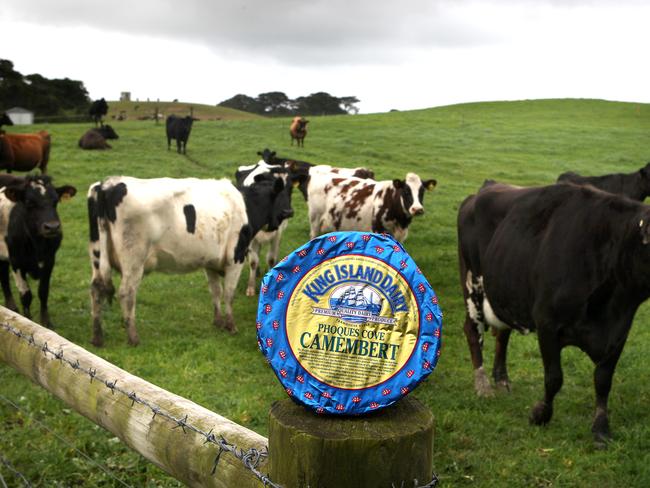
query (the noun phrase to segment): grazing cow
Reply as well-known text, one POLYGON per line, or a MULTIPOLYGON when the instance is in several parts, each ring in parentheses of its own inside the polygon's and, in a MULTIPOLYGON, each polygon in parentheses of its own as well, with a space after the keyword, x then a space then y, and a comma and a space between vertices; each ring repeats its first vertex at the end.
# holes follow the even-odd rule
POLYGON ((460 272, 467 312, 464 328, 471 354, 475 375, 475 387, 479 395, 491 394, 491 387, 484 372, 481 349, 484 330, 490 326, 495 327, 496 345, 493 376, 497 383, 509 388, 506 364, 507 345, 512 329, 522 332, 536 330, 544 368, 545 397, 532 408, 530 416, 531 424, 547 424, 552 418, 554 398, 562 386, 561 349, 570 345, 581 348, 595 364, 594 378, 596 406, 592 429, 596 442, 600 445, 610 437, 607 408, 613 373, 625 343, 635 312, 641 303, 650 296, 649 264, 650 260, 650 207, 630 199, 598 190, 592 187, 568 184, 529 188, 486 182, 478 193, 467 198, 460 207, 458 217, 460 272))
POLYGON ((96 126, 99 125, 103 125, 103 117, 107 115, 108 109, 108 105, 104 98, 93 101, 91 105, 89 110, 89 114, 94 121, 96 126))
POLYGON ((191 131, 193 119, 190 115, 182 118, 172 114, 166 118, 166 132, 168 144, 168 151, 170 148, 172 139, 176 139, 177 151, 180 155, 180 153, 186 154, 186 145, 191 131))
POLYGON ((61 223, 57 211, 57 205, 60 199, 73 196, 77 193, 74 187, 67 185, 55 188, 49 176, 38 176, 16 177, 9 175, 0 175, 0 254, 0 280, 7 309, 18 311, 12 294, 9 282, 9 266, 11 265, 25 317, 31 318, 30 308, 32 300, 32 294, 27 280, 29 276, 39 280, 38 293, 40 304, 40 323, 44 326, 53 328, 48 311, 48 300, 50 279, 55 262, 55 254, 62 241, 61 223))
POLYGON ((89 253, 92 266, 91 299, 93 322, 93 345, 103 346, 103 335, 100 313, 102 299, 110 299, 114 292, 111 276, 112 268, 122 274, 119 296, 129 344, 137 345, 139 340, 135 324, 135 303, 137 290, 144 274, 155 270, 174 273, 187 273, 201 268, 205 269, 214 304, 214 324, 235 334, 236 328, 232 312, 232 300, 250 241, 260 229, 276 230, 288 205, 282 180, 261 176, 255 184, 238 192, 229 180, 199 179, 194 178, 178 179, 165 178, 141 179, 122 176, 110 178, 90 186, 88 194, 88 209, 90 229, 89 253), (225 308, 225 320, 221 309, 222 279, 225 308))
POLYGON ((37 133, 23 134, 10 134, 8 133, 0 134, 0 169, 6 169, 9 173, 14 170, 19 171, 29 171, 38 166, 43 174, 45 173, 49 159, 51 140, 49 133, 43 130, 37 133))
POLYGON ((650 163, 636 171, 628 174, 619 173, 597 176, 585 177, 573 172, 568 172, 561 174, 558 178, 557 182, 569 182, 582 185, 588 184, 605 191, 623 195, 634 200, 644 201, 646 197, 650 195, 650 163))
POLYGON ((304 139, 307 134, 307 125, 309 121, 300 116, 296 116, 292 121, 290 128, 291 141, 291 145, 293 145, 294 139, 297 141, 297 147, 304 147, 304 139))
POLYGON ((310 175, 308 190, 308 202, 311 233, 312 238, 327 232, 343 230, 350 230, 380 232, 388 232, 401 242, 406 239, 409 225, 413 217, 424 213, 423 203, 424 191, 432 189, 436 186, 436 180, 421 180, 419 176, 409 172, 404 180, 377 181, 352 177, 345 177, 330 173, 317 173, 310 175))

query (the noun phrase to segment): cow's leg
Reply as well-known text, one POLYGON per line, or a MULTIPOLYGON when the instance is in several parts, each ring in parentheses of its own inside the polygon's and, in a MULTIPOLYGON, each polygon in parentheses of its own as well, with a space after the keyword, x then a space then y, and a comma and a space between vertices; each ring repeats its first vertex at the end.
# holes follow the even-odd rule
POLYGON ((7 261, 0 260, 0 282, 4 296, 5 303, 5 307, 15 312, 19 312, 17 306, 13 297, 9 280, 9 262, 7 261))
POLYGON ((46 260, 41 271, 39 280, 38 293, 40 305, 40 324, 48 328, 53 329, 55 328, 51 321, 49 316, 48 305, 49 292, 51 276, 54 265, 54 256, 46 260))
POLYGON ((596 408, 594 418, 592 425, 592 431, 597 447, 605 447, 606 442, 611 439, 609 427, 608 414, 607 408, 608 404, 608 398, 611 388, 613 375, 625 342, 621 340, 621 346, 605 359, 597 363, 594 373, 594 381, 596 396, 596 408))
POLYGON ((266 258, 267 265, 269 270, 274 267, 277 262, 278 258, 280 244, 283 228, 281 227, 275 234, 271 240, 269 244, 269 249, 267 253, 266 258))
POLYGON ((177 151, 178 154, 181 154, 182 151, 181 148, 182 143, 180 139, 176 139, 177 151))
POLYGON ((246 293, 247 296, 255 296, 256 292, 256 284, 257 272, 259 265, 259 252, 261 247, 258 241, 257 242, 254 238, 249 245, 249 251, 247 256, 249 264, 249 275, 246 293))
POLYGON ((544 368, 544 382, 545 392, 544 399, 538 402, 532 409, 530 415, 530 422, 537 425, 545 425, 551 420, 553 412, 553 401, 555 396, 562 387, 563 379, 563 375, 561 363, 561 347, 553 325, 544 324, 539 327, 538 332, 538 341, 543 362, 544 368))
POLYGON ((27 277, 19 270, 15 270, 13 273, 16 285, 18 289, 20 296, 21 303, 23 310, 23 316, 31 320, 31 315, 30 308, 32 300, 32 293, 30 289, 29 285, 27 281, 27 277))
POLYGON ((511 329, 495 329, 494 333, 496 342, 495 347, 495 355, 492 375, 496 386, 507 391, 510 391, 510 384, 507 372, 507 366, 506 362, 507 358, 507 348, 511 333, 511 329))
POLYGON ((91 310, 93 325, 93 336, 90 343, 97 347, 102 347, 104 344, 103 332, 101 322, 101 311, 102 299, 104 295, 101 279, 93 277, 91 284, 91 310))
POLYGON ((469 346, 472 363, 474 370, 474 379, 475 391, 479 397, 489 397, 495 395, 483 366, 482 343, 482 335, 479 331, 478 326, 474 320, 467 314, 464 326, 464 332, 469 346))
POLYGON ((119 298, 123 316, 124 325, 126 329, 129 344, 135 346, 139 345, 139 339, 136 327, 135 318, 136 299, 137 291, 143 276, 143 268, 141 263, 140 265, 131 267, 127 270, 123 270, 122 278, 119 290, 119 298))
POLYGON ((222 285, 223 273, 217 270, 207 269, 205 270, 208 282, 213 301, 214 315, 213 323, 216 328, 224 328, 226 324, 222 315, 221 298, 223 294, 223 287, 222 285))

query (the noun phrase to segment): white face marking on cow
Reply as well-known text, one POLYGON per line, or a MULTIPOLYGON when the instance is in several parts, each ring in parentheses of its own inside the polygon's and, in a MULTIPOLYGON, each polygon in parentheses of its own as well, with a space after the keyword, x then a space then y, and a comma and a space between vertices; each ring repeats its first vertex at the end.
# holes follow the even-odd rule
POLYGON ((30 186, 38 191, 41 195, 45 195, 46 194, 46 190, 45 186, 41 183, 33 181, 31 183, 30 181, 30 186))
POLYGON ((419 176, 413 173, 407 173, 405 181, 406 185, 410 188, 413 199, 412 205, 408 209, 404 209, 411 215, 417 215, 423 213, 424 209, 419 197, 420 188, 422 187, 422 182, 419 176))

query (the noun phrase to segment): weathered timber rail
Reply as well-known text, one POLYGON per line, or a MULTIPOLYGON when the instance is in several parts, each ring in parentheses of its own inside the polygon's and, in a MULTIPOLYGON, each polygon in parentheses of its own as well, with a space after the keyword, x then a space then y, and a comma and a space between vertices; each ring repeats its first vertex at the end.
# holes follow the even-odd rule
POLYGON ((175 394, 169 392, 123 370, 83 349, 52 331, 0 306, 0 359, 56 396, 78 412, 115 435, 131 448, 177 479, 190 486, 219 487, 217 488, 275 486, 263 474, 266 461, 267 439, 254 432, 175 394))

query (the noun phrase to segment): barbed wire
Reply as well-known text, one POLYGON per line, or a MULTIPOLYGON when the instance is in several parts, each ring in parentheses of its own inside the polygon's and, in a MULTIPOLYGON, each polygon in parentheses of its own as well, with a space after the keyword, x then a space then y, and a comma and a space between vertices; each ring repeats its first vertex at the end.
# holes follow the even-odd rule
MULTIPOLYGON (((32 484, 28 481, 24 475, 15 468, 13 466, 0 452, 0 464, 4 466, 12 473, 17 477, 22 480, 25 487, 30 488, 32 487, 32 484)), ((0 482, 3 488, 7 488, 7 485, 4 480, 0 472, 0 482)))
MULTIPOLYGON (((82 372, 88 375, 91 383, 96 381, 105 385, 113 394, 118 393, 127 397, 131 402, 131 408, 137 403, 149 409, 152 413, 152 420, 159 416, 174 424, 171 429, 180 428, 185 435, 188 430, 205 438, 204 445, 211 444, 219 448, 214 460, 211 475, 215 475, 222 453, 226 452, 240 461, 265 487, 276 488, 283 487, 271 481, 268 476, 261 473, 257 468, 268 456, 268 451, 266 445, 260 449, 252 448, 245 450, 227 441, 223 436, 215 434, 212 429, 207 432, 189 423, 187 414, 183 417, 177 417, 165 411, 158 406, 141 397, 134 391, 128 391, 117 385, 118 379, 111 381, 98 375, 96 369, 87 368, 80 364, 78 359, 74 361, 64 357, 63 349, 56 351, 51 349, 46 342, 40 344, 34 338, 33 334, 28 335, 6 323, 0 323, 0 326, 17 337, 27 342, 30 346, 40 349, 46 357, 49 353, 53 360, 58 360, 69 365, 73 370, 82 372)), ((432 480, 425 485, 419 486, 416 479, 413 484, 414 488, 432 488, 438 485, 439 480, 435 473, 432 480)))
POLYGON ((268 457, 268 451, 265 445, 262 449, 250 448, 245 450, 227 441, 224 436, 215 434, 212 429, 206 432, 188 422, 188 415, 181 417, 176 417, 155 404, 137 395, 136 391, 128 391, 118 386, 118 379, 110 380, 97 374, 97 369, 83 366, 78 359, 74 361, 65 357, 62 349, 57 351, 50 348, 46 342, 40 343, 35 340, 33 334, 29 335, 6 323, 0 323, 0 327, 26 342, 31 346, 41 350, 45 356, 50 355, 53 360, 58 360, 69 365, 73 370, 88 374, 91 383, 96 381, 105 385, 113 394, 118 393, 131 400, 131 408, 136 404, 144 406, 152 412, 152 419, 160 417, 174 424, 171 429, 180 428, 185 434, 190 431, 205 438, 204 445, 208 444, 215 445, 219 449, 215 458, 211 474, 216 474, 221 455, 225 452, 235 457, 266 487, 275 488, 283 488, 279 485, 274 483, 257 469, 260 463, 268 457))

